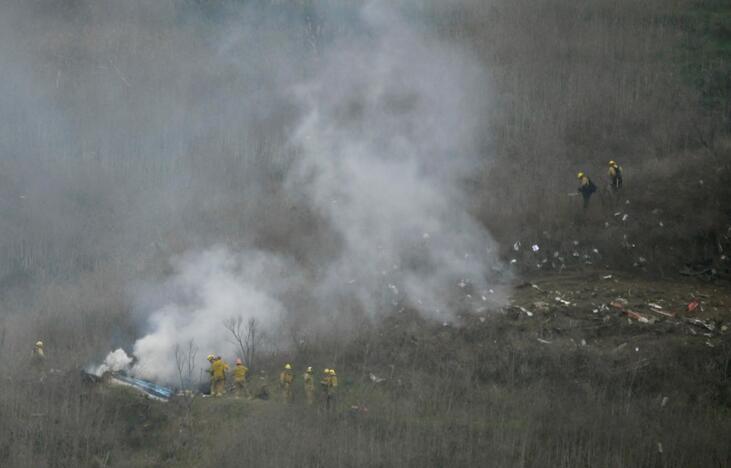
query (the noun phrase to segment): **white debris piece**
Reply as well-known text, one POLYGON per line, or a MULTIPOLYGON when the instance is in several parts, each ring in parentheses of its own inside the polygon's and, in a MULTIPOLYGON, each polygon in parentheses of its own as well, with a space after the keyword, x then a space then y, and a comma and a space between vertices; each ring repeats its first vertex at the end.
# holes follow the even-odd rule
POLYGON ((627 220, 629 216, 628 214, 624 214, 622 217, 622 221, 627 221, 627 220))
POLYGON ((555 299, 555 301, 567 306, 571 304, 570 301, 568 301, 560 297, 556 296, 555 299))
POLYGON ((484 323, 486 319, 484 318, 486 317, 481 317, 479 318, 480 322, 484 323))
POLYGON ((532 244, 532 248, 531 246, 533 252, 538 252, 540 249, 539 245, 535 244, 533 246, 532 244))
POLYGON ((660 223, 659 221, 659 226, 662 227, 664 227, 664 223, 661 221, 660 223))
POLYGON ((579 253, 575 251, 575 252, 572 253, 572 256, 575 257, 579 257, 580 255, 579 253))
POLYGON ((423 233, 422 237, 425 241, 426 240, 430 239, 430 234, 428 233, 423 233))
POLYGON ((467 286, 467 284, 464 280, 460 280, 460 282, 458 284, 459 287, 463 289, 467 286))
POLYGON ((517 260, 514 258, 510 260, 510 263, 513 264, 517 263, 517 260))
POLYGON ((596 248, 594 248, 592 249, 593 253, 594 253, 598 255, 599 253, 598 249, 596 248))
POLYGON ((574 239, 573 243, 576 247, 577 246, 579 245, 579 241, 575 240, 574 239))
POLYGON ((521 242, 520 241, 516 241, 513 245, 513 249, 516 251, 519 251, 521 246, 521 242))
POLYGON ((399 291, 397 287, 393 284, 388 284, 388 288, 396 295, 400 294, 399 293, 399 291))
POLYGON ((644 257, 640 256, 638 259, 638 262, 641 264, 643 264, 647 262, 647 261, 644 257))
POLYGON ((521 306, 518 306, 519 309, 523 312, 529 317, 533 317, 533 312, 532 312, 525 308, 521 306))
POLYGON ((551 342, 540 338, 537 338, 537 339, 540 343, 547 344, 551 344, 551 342))
POLYGON ((484 295, 481 296, 482 301, 487 301, 487 297, 484 295))
POLYGON ((609 280, 607 279, 612 279, 613 277, 614 276, 610 274, 608 275, 602 276, 602 279, 609 280))
POLYGON ((387 379, 379 377, 378 377, 372 373, 369 374, 369 378, 372 382, 376 383, 380 383, 385 381, 387 379))

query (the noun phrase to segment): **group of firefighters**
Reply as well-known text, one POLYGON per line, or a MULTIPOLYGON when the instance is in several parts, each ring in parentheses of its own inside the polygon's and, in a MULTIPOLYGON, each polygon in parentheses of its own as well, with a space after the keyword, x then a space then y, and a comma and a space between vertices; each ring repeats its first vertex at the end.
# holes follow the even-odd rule
MULTIPOLYGON (((229 372, 229 365, 218 355, 210 354, 207 358, 210 364, 208 371, 210 375, 210 395, 216 397, 222 397, 226 392, 226 383, 229 372)), ((322 376, 319 382, 321 391, 321 398, 327 410, 334 407, 335 397, 338 385, 338 378, 335 369, 328 368, 323 370, 322 376)), ((243 395, 248 398, 253 397, 248 385, 248 375, 249 371, 240 358, 237 358, 232 372, 234 385, 235 397, 239 398, 243 395)), ((291 402, 293 398, 293 388, 295 377, 291 364, 286 363, 278 378, 284 402, 291 402)), ((316 386, 312 367, 307 367, 303 376, 304 391, 307 403, 313 405, 316 399, 316 386)), ((267 396, 265 377, 261 376, 263 383, 263 396, 267 396)))
MULTIPOLYGON (((579 182, 578 192, 582 195, 584 209, 588 208, 589 201, 592 195, 596 192, 597 188, 593 181, 583 172, 579 172, 577 175, 579 182)), ((608 169, 609 185, 612 193, 617 194, 621 189, 623 184, 622 169, 613 159, 608 164, 608 169)))

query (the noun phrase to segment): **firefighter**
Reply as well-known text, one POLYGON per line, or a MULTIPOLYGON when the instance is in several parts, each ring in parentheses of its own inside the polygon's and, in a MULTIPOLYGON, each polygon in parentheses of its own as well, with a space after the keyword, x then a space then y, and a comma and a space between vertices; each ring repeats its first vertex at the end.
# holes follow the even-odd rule
POLYGON ((312 367, 307 367, 306 371, 303 377, 304 383, 304 389, 308 405, 312 405, 314 403, 315 395, 315 388, 312 367))
POLYGON ((328 407, 329 397, 328 397, 330 389, 330 369, 326 367, 323 371, 322 377, 320 381, 320 385, 322 396, 323 404, 327 410, 328 407))
POLYGON ((283 391, 284 399, 286 402, 290 402, 292 399, 292 391, 291 386, 293 382, 294 378, 291 365, 288 362, 284 367, 284 368, 280 375, 280 385, 283 391))
POLYGON ((583 208, 586 209, 588 208, 589 201, 593 193, 596 192, 596 186, 593 182, 584 172, 579 172, 577 175, 579 182, 578 192, 581 193, 583 200, 583 208))
POLYGON ((221 356, 216 356, 213 360, 211 366, 211 372, 213 383, 213 395, 217 397, 223 396, 225 392, 225 388, 226 372, 228 369, 228 365, 222 360, 221 356))
POLYGON ((238 399, 243 392, 245 396, 250 399, 251 395, 248 388, 247 381, 248 368, 245 366, 240 358, 237 358, 235 367, 233 372, 234 376, 234 380, 236 391, 236 398, 238 399))
POLYGON ((43 342, 39 340, 35 344, 31 357, 31 367, 40 377, 42 381, 45 376, 46 358, 43 347, 44 347, 43 342))
POLYGON ((208 363, 209 361, 210 367, 205 371, 209 374, 210 382, 210 395, 213 396, 215 395, 214 383, 213 374, 213 362, 215 358, 215 354, 209 354, 207 357, 208 363))
POLYGON ((338 380, 335 369, 331 368, 329 371, 329 380, 328 395, 327 408, 333 410, 335 406, 335 401, 337 390, 338 384, 338 380))
POLYGON ((608 164, 609 168, 608 171, 608 175, 610 180, 610 184, 612 191, 616 193, 621 189, 623 184, 622 169, 615 161, 611 160, 608 164))

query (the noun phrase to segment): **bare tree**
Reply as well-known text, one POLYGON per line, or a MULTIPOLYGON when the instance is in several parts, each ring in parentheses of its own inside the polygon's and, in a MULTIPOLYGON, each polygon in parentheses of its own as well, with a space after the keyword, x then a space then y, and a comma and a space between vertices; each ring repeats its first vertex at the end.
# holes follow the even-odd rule
POLYGON ((181 349, 180 345, 175 345, 175 354, 176 366, 180 382, 180 389, 183 391, 192 389, 193 380, 193 376, 195 372, 196 364, 196 359, 198 352, 198 347, 195 345, 194 340, 190 340, 185 348, 181 349))
POLYGON ((232 317, 224 321, 224 326, 231 334, 232 340, 239 348, 242 358, 250 368, 254 368, 254 361, 257 349, 262 339, 262 334, 259 329, 258 324, 255 318, 250 318, 246 323, 241 315, 236 317, 232 317))

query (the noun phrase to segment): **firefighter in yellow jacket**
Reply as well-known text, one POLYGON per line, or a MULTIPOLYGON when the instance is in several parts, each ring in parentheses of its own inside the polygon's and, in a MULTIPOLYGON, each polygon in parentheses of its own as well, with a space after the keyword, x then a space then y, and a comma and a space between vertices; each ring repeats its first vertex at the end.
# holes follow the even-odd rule
POLYGON ((292 385, 294 378, 291 365, 288 362, 284 367, 284 368, 280 375, 280 385, 282 389, 285 402, 290 402, 292 399, 292 385))
POLYGON ((221 356, 216 356, 212 361, 210 370, 213 383, 212 395, 219 397, 225 393, 225 386, 226 372, 228 369, 228 365, 222 360, 221 356))
POLYGON ((588 207, 591 196, 596 192, 597 188, 593 181, 583 172, 580 172, 576 175, 579 182, 578 192, 582 195, 583 201, 583 208, 586 210, 588 207))
POLYGON ((46 361, 46 357, 44 351, 44 345, 42 341, 37 341, 35 344, 34 349, 31 356, 31 367, 40 379, 41 383, 45 379, 46 361))
POLYGON ((304 383, 304 389, 308 405, 312 405, 314 403, 315 395, 315 387, 313 375, 312 371, 312 367, 307 367, 306 371, 303 377, 304 383))
POLYGON ((610 160, 608 164, 608 175, 610 180, 610 184, 612 191, 616 193, 621 189, 623 184, 622 169, 614 160, 610 160))
POLYGON ((236 392, 236 398, 239 398, 242 392, 248 398, 252 398, 248 388, 247 381, 248 368, 245 366, 240 358, 237 358, 233 373, 236 392))

